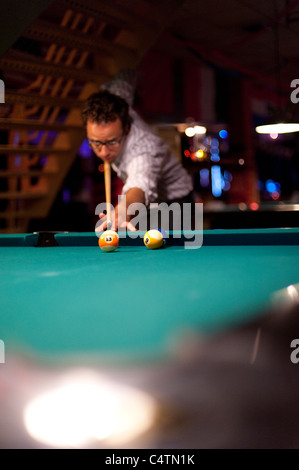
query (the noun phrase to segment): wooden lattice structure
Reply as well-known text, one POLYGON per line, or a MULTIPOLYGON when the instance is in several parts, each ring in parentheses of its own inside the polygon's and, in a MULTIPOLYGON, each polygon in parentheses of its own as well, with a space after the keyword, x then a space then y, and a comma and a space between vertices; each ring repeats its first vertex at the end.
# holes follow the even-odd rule
POLYGON ((22 33, 0 59, 0 68, 5 86, 5 103, 0 105, 0 182, 0 229, 1 233, 26 232, 30 221, 36 218, 46 218, 68 172, 76 157, 78 149, 84 138, 80 109, 82 101, 92 92, 98 89, 102 83, 123 68, 134 68, 146 52, 155 42, 182 1, 160 1, 158 10, 155 2, 140 0, 121 1, 59 0, 50 3, 22 33))

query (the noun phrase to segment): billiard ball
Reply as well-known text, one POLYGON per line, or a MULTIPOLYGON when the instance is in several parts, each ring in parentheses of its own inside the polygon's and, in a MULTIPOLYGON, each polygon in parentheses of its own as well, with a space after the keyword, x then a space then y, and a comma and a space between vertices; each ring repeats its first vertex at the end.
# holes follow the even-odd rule
POLYGON ((158 230, 155 229, 151 229, 145 233, 143 240, 146 247, 150 249, 157 249, 163 246, 164 241, 162 233, 158 230))
POLYGON ((119 245, 119 238, 118 234, 114 231, 111 230, 107 230, 103 232, 99 238, 98 243, 100 248, 105 252, 111 252, 117 249, 119 245))

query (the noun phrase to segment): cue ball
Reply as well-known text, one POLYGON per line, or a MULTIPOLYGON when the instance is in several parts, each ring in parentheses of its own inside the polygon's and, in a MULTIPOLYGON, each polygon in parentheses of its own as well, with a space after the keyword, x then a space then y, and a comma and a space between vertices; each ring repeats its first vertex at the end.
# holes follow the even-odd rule
POLYGON ((111 252, 117 249, 119 245, 119 238, 118 234, 114 231, 111 230, 107 230, 103 232, 99 238, 98 243, 100 248, 105 252, 111 252))
POLYGON ((162 234, 159 230, 151 229, 145 233, 143 240, 146 247, 150 249, 157 249, 164 245, 164 239, 162 234))

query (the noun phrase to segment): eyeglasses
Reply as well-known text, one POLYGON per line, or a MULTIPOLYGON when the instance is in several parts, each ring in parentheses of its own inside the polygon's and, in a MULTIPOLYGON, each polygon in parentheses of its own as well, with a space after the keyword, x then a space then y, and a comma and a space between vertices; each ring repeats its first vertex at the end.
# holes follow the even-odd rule
POLYGON ((111 140, 106 142, 102 142, 97 140, 87 139, 88 143, 88 145, 92 148, 96 148, 97 150, 101 150, 103 146, 105 146, 110 150, 117 148, 121 143, 123 139, 124 135, 124 132, 120 138, 121 139, 115 140, 111 140))

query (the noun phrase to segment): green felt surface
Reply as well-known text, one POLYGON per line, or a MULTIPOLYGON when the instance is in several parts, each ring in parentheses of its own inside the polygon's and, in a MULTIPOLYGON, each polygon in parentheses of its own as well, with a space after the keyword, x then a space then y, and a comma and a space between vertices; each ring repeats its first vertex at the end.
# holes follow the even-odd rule
POLYGON ((165 249, 149 250, 143 244, 141 238, 134 241, 122 239, 118 250, 112 253, 104 253, 98 248, 96 234, 58 234, 56 238, 64 239, 63 246, 43 248, 36 248, 36 235, 15 236, 15 243, 5 243, 10 237, 3 237, 0 241, 0 297, 1 301, 0 338, 4 341, 7 352, 16 348, 35 352, 39 354, 66 354, 96 352, 108 354, 147 354, 153 352, 163 352, 171 340, 185 330, 195 329, 204 333, 210 333, 244 322, 260 313, 261 309, 267 307, 274 292, 299 281, 299 257, 298 230, 277 230, 270 231, 218 231, 203 234, 203 246, 198 249, 186 249, 171 239, 165 249))

